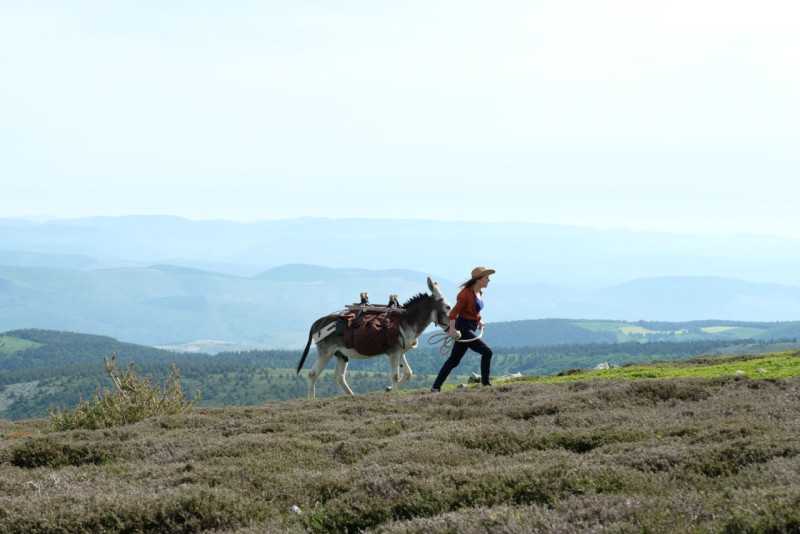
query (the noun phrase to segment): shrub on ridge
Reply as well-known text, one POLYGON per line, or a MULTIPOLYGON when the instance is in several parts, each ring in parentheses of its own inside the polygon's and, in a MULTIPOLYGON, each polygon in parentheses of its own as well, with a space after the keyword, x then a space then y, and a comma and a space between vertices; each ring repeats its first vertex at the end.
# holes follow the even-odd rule
POLYGON ((188 400, 180 385, 180 373, 173 364, 169 383, 163 387, 158 384, 151 385, 152 376, 141 377, 136 370, 134 363, 130 363, 126 371, 122 372, 117 368, 115 354, 110 359, 104 355, 105 368, 115 387, 114 393, 106 387, 101 393, 99 385, 93 401, 82 400, 74 410, 62 409, 50 410, 52 421, 57 430, 67 430, 81 428, 93 429, 106 428, 134 423, 150 417, 173 414, 189 411, 199 398, 198 391, 193 400, 188 400))

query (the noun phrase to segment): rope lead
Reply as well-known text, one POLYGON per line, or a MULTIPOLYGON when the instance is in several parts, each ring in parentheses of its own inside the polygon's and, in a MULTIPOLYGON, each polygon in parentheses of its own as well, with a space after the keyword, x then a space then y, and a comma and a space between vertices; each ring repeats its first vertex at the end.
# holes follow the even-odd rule
POLYGON ((461 343, 467 343, 481 338, 483 334, 483 328, 481 328, 478 336, 470 339, 461 339, 461 333, 457 332, 456 338, 451 337, 447 332, 440 332, 429 335, 428 343, 432 345, 441 343, 440 352, 443 356, 450 352, 452 346, 454 341, 461 343))

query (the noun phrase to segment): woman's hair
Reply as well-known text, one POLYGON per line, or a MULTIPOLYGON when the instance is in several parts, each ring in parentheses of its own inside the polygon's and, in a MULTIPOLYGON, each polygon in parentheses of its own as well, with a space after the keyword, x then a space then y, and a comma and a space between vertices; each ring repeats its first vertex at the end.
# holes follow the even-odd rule
POLYGON ((460 287, 463 289, 470 287, 471 287, 480 279, 478 278, 473 278, 461 284, 460 287))

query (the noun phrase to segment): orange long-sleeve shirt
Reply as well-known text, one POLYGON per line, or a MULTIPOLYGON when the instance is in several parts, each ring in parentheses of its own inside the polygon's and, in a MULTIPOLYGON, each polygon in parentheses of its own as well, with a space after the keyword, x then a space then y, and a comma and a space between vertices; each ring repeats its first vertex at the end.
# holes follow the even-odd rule
POLYGON ((453 306, 450 312, 449 317, 450 320, 454 320, 459 316, 469 320, 478 321, 482 319, 477 307, 475 290, 471 287, 463 289, 458 293, 455 306, 453 306))

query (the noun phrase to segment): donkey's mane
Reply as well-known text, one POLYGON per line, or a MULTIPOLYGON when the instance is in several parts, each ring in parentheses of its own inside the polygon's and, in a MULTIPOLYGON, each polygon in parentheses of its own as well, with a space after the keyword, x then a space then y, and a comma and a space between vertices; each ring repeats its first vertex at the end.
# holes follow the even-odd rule
POLYGON ((406 315, 406 319, 408 323, 414 325, 428 317, 429 309, 432 303, 432 296, 426 293, 420 293, 407 300, 403 307, 407 310, 406 315))
POLYGON ((406 301, 403 305, 404 308, 415 305, 422 300, 431 297, 426 293, 419 293, 406 301))

